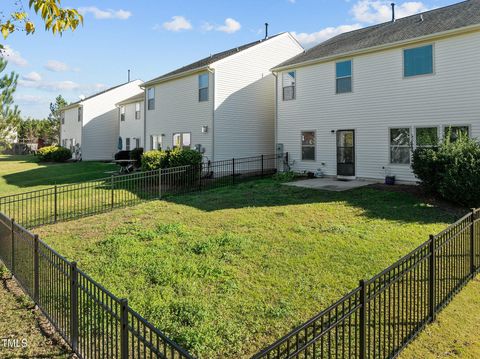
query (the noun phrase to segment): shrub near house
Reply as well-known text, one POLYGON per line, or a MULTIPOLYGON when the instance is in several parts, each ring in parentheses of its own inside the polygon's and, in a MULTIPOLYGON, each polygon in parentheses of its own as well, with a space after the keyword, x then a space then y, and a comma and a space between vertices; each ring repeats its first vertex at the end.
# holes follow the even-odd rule
POLYGON ((72 153, 70 149, 58 146, 49 146, 41 148, 38 152, 38 157, 41 162, 64 162, 68 160, 72 157, 72 153))
POLYGON ((417 178, 420 179, 421 183, 429 192, 438 193, 444 198, 462 205, 472 207, 480 207, 480 142, 465 135, 462 135, 454 141, 450 140, 450 136, 437 146, 429 148, 419 148, 414 151, 413 156, 412 168, 417 178))
POLYGON ((157 150, 148 151, 143 154, 141 162, 143 171, 148 171, 157 169, 162 168, 167 168, 190 165, 195 166, 201 164, 202 160, 202 154, 197 151, 189 149, 182 149, 176 148, 176 149, 167 151, 157 150))

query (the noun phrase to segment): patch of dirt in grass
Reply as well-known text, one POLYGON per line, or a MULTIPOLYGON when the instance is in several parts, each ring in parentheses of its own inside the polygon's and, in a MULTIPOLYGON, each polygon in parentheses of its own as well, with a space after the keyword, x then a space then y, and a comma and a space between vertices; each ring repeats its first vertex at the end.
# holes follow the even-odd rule
POLYGON ((17 283, 0 269, 0 358, 4 359, 15 358, 76 358, 69 351, 68 347, 64 341, 47 320, 24 293, 17 283))

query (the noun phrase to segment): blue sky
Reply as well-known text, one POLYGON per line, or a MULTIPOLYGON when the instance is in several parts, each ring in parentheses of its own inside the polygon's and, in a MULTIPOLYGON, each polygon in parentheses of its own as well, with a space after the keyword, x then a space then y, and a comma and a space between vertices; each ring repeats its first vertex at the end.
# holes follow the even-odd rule
MULTIPOLYGON (((4 44, 8 46, 4 55, 9 61, 9 69, 21 74, 16 99, 24 116, 45 117, 49 112, 49 104, 59 93, 69 101, 76 101, 82 95, 88 95, 127 80, 127 69, 132 70, 132 79, 147 80, 216 52, 240 45, 263 37, 263 23, 270 22, 270 34, 286 31, 293 32, 304 46, 310 47, 339 33, 389 20, 390 16, 390 1, 370 0, 182 0, 173 1, 119 0, 91 1, 85 0, 62 0, 63 6, 79 8, 84 14, 85 25, 73 33, 66 33, 61 37, 45 33, 37 19, 38 31, 32 36, 26 36, 22 33, 13 34, 4 44)), ((397 13, 399 17, 458 2, 450 0, 426 0, 422 1, 397 1, 397 13)), ((7 12, 11 9, 3 3, 0 10, 7 12)))

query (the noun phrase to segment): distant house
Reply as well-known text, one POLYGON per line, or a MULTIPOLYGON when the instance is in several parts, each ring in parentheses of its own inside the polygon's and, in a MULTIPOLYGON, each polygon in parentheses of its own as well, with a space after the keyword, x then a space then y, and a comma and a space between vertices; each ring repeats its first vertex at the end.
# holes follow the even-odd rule
POLYGON ((71 149, 74 153, 74 158, 81 158, 86 161, 97 160, 113 160, 114 154, 118 151, 119 133, 118 110, 116 104, 133 96, 143 93, 143 90, 139 87, 143 82, 139 80, 131 82, 116 86, 107 90, 89 97, 65 107, 62 112, 60 136, 61 145, 71 149))
POLYGON ((453 140, 462 132, 474 137, 480 137, 480 72, 477 67, 480 62, 480 0, 471 0, 339 35, 287 61, 272 70, 278 75, 277 98, 276 142, 284 146, 284 150, 289 152, 292 169, 296 171, 320 171, 327 175, 343 178, 365 178, 382 179, 387 175, 394 175, 400 181, 415 181, 411 166, 411 149, 423 146, 431 146, 450 134, 453 140))
POLYGON ((118 110, 119 136, 119 142, 122 146, 121 150, 130 150, 144 146, 143 137, 144 139, 144 91, 117 104, 118 110))
POLYGON ((177 147, 198 148, 209 160, 217 160, 273 153, 275 149, 274 136, 274 124, 275 78, 270 69, 282 62, 304 51, 301 45, 287 32, 254 42, 215 54, 144 83, 146 94, 145 135, 145 148, 150 149, 154 148, 171 149, 177 147))

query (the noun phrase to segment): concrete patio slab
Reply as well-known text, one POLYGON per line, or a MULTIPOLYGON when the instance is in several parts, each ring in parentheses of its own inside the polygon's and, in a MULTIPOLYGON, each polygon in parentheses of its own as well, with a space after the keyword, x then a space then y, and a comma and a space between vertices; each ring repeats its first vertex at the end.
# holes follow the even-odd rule
POLYGON ((293 182, 285 183, 285 185, 298 187, 305 188, 322 190, 339 192, 367 186, 376 182, 372 181, 362 180, 352 180, 346 181, 342 180, 338 180, 335 178, 315 178, 311 179, 300 180, 293 182))

